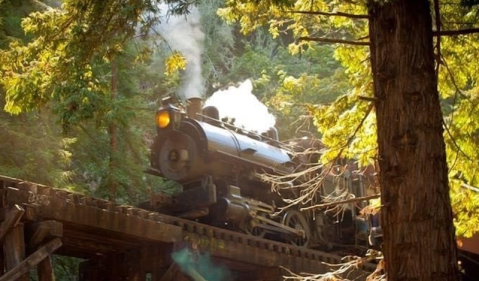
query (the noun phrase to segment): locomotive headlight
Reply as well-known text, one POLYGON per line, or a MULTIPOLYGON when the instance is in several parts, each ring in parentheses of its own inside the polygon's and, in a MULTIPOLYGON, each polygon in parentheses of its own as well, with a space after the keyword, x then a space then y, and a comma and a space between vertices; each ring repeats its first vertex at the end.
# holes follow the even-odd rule
POLYGON ((171 122, 170 113, 169 111, 162 111, 157 114, 156 119, 157 126, 162 129, 166 128, 170 123, 171 122))

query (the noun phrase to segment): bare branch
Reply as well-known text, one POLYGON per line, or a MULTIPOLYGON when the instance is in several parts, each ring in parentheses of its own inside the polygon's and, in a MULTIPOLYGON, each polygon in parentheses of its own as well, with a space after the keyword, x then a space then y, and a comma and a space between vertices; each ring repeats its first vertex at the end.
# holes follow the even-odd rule
POLYGON ((435 17, 437 34, 436 45, 437 50, 436 53, 436 57, 437 63, 435 71, 436 71, 436 76, 437 78, 439 74, 439 70, 441 62, 441 24, 440 13, 439 0, 434 0, 434 5, 435 17))
POLYGON ((460 152, 469 160, 472 160, 460 147, 453 136, 452 135, 443 118, 442 122, 444 127, 445 127, 446 131, 451 139, 454 145, 458 150, 460 152))
POLYGON ((365 257, 349 256, 344 257, 345 262, 337 264, 322 263, 330 267, 333 271, 320 274, 311 274, 305 273, 297 274, 293 272, 286 268, 282 267, 290 276, 283 276, 284 280, 311 281, 350 281, 347 277, 350 272, 359 268, 363 265, 369 263, 374 260, 378 260, 380 261, 376 269, 372 274, 367 277, 367 280, 375 280, 373 281, 385 280, 383 257, 382 253, 378 251, 373 250, 369 250, 365 257))
POLYGON ((365 46, 369 46, 370 44, 370 42, 355 41, 349 40, 338 39, 330 38, 309 37, 301 37, 297 40, 312 41, 313 41, 325 43, 336 43, 354 45, 365 46))
POLYGON ((461 187, 468 189, 472 191, 477 192, 479 193, 479 188, 463 183, 462 182, 461 187))
POLYGON ((433 33, 434 36, 451 36, 466 35, 470 34, 479 33, 479 28, 472 28, 470 29, 451 30, 443 30, 438 32, 437 30, 434 30, 433 33))
POLYGON ((288 11, 291 13, 299 14, 316 15, 333 16, 337 16, 350 18, 355 19, 367 19, 369 18, 368 15, 348 14, 350 13, 337 12, 331 13, 331 12, 311 11, 288 11))
POLYGON ((363 197, 359 197, 341 201, 335 202, 325 203, 312 206, 299 209, 301 210, 299 211, 303 211, 315 209, 321 209, 328 208, 333 206, 337 206, 337 205, 349 203, 361 201, 367 201, 365 200, 375 199, 380 197, 380 194, 376 194, 376 195, 367 196, 363 197))
MULTIPOLYGON (((295 198, 284 198, 283 200, 288 205, 277 208, 280 210, 274 215, 277 215, 295 205, 304 205, 312 202, 316 199, 324 181, 327 176, 330 175, 338 160, 341 156, 343 152, 351 143, 369 115, 374 105, 370 104, 364 116, 352 134, 340 148, 335 158, 326 164, 324 165, 319 164, 308 166, 310 165, 304 165, 296 170, 295 172, 282 176, 266 174, 261 174, 261 179, 272 184, 272 190, 279 193, 287 189, 295 192, 299 192, 295 198)), ((348 192, 344 191, 339 200, 349 199, 351 194, 348 192)), ((315 151, 308 150, 302 153, 304 154, 311 153, 316 153, 315 151)), ((324 198, 328 200, 332 198, 324 198)), ((299 156, 301 153, 297 153, 299 156)))
POLYGON ((357 97, 361 100, 372 102, 376 102, 380 100, 376 97, 371 97, 358 95, 360 96, 357 97))

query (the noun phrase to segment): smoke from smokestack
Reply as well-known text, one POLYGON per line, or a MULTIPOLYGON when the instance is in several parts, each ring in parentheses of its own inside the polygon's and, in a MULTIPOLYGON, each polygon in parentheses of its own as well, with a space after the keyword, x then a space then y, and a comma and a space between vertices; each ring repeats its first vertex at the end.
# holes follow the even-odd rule
POLYGON ((216 92, 205 102, 205 106, 214 106, 218 108, 220 116, 220 119, 227 118, 234 118, 234 126, 245 128, 245 129, 262 133, 267 131, 271 127, 275 126, 275 117, 269 113, 267 107, 256 98, 252 93, 253 87, 252 82, 248 79, 242 83, 237 87, 230 87, 226 90, 221 90, 216 92))
POLYGON ((189 15, 167 15, 168 7, 166 3, 159 6, 161 13, 161 23, 155 28, 166 41, 172 49, 180 52, 185 58, 187 62, 186 68, 182 78, 182 82, 179 90, 179 94, 183 99, 199 98, 203 98, 205 90, 202 75, 202 61, 204 34, 201 29, 200 14, 196 7, 191 7, 189 15))

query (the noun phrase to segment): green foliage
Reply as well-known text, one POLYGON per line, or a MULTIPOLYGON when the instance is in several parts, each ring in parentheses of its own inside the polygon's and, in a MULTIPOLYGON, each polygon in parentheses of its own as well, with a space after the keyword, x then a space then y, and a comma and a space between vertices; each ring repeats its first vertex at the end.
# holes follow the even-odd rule
POLYGON ((175 52, 166 60, 165 65, 166 70, 165 74, 167 75, 171 75, 176 72, 180 70, 184 70, 186 67, 186 61, 184 57, 178 52, 175 52))
MULTIPOLYGON (((475 166, 479 149, 477 118, 477 97, 478 65, 475 61, 479 48, 477 34, 465 36, 441 37, 441 64, 439 68, 439 88, 448 129, 445 134, 451 179, 451 196, 456 216, 456 226, 459 235, 469 236, 474 232, 479 231, 476 221, 479 216, 477 195, 460 187, 462 183, 478 185, 475 166)), ((358 159, 361 164, 365 165, 371 162, 376 150, 375 121, 374 111, 365 119, 361 129, 353 136, 354 131, 362 120, 367 108, 367 102, 359 100, 360 96, 372 96, 371 72, 369 62, 369 51, 366 47, 348 46, 341 44, 334 45, 335 56, 345 68, 351 84, 347 94, 339 98, 329 106, 310 106, 309 109, 322 136, 322 140, 328 149, 322 157, 323 163, 333 159, 350 139, 350 144, 343 152, 348 157, 358 159)), ((243 33, 247 34, 265 25, 273 36, 287 35, 297 39, 301 37, 322 37, 347 40, 360 41, 367 38, 367 20, 339 16, 309 15, 292 11, 318 11, 326 13, 366 14, 366 6, 362 3, 353 3, 349 1, 307 1, 299 0, 287 9, 280 5, 247 1, 228 1, 226 7, 218 11, 219 15, 228 22, 239 22, 243 33)), ((453 30, 471 28, 477 25, 479 8, 474 1, 455 0, 440 4, 442 30, 453 30)), ((307 41, 293 41, 289 46, 290 53, 297 54, 315 47, 315 44, 307 41)), ((296 79, 287 79, 286 88, 302 92, 301 84, 314 85, 313 81, 305 79, 301 80, 296 79)))
MULTIPOLYGON (((157 190, 166 185, 161 179, 144 176, 143 171, 147 166, 148 147, 154 133, 153 115, 162 95, 175 95, 180 79, 181 60, 176 56, 169 75, 165 75, 165 65, 172 54, 165 44, 158 41, 147 43, 130 40, 138 30, 146 31, 157 19, 153 12, 157 10, 157 0, 98 1, 65 0, 61 9, 50 9, 44 4, 49 2, 2 0, 0 6, 0 92, 5 101, 4 108, 18 117, 1 114, 0 127, 5 141, 1 142, 0 173, 64 187, 102 197, 108 196, 108 177, 119 184, 118 201, 136 203, 138 196, 149 188, 157 190), (116 153, 111 152, 109 125, 118 127, 118 149, 116 153), (118 91, 112 96, 112 63, 118 66, 118 91), (118 164, 111 168, 110 159, 118 164), (55 117, 60 121, 61 129, 55 121, 55 117)), ((322 156, 323 163, 333 159, 340 151, 364 165, 368 164, 376 153, 375 116, 373 111, 366 116, 370 105, 359 96, 373 96, 368 48, 342 44, 324 45, 298 39, 302 37, 322 37, 346 40, 366 41, 368 31, 367 20, 344 17, 302 14, 294 11, 318 11, 330 13, 366 14, 365 4, 348 1, 226 1, 226 6, 220 9, 221 1, 207 0, 199 3, 205 40, 203 74, 209 92, 249 78, 253 80, 255 92, 278 116, 277 124, 283 137, 290 138, 303 134, 321 134, 322 142, 330 149, 322 156), (222 19, 235 24, 228 26, 222 19), (318 128, 308 127, 313 122, 318 128)), ((479 185, 475 165, 479 156, 477 97, 478 66, 474 59, 479 56, 479 35, 441 37, 442 64, 439 69, 439 87, 448 130, 445 135, 458 233, 467 236, 479 229, 475 221, 479 211, 476 194, 461 187, 461 183, 479 185)), ((450 30, 474 27, 478 21, 478 7, 470 1, 453 0, 441 5, 442 29, 450 30)), ((173 1, 172 14, 186 13, 190 5, 196 1, 173 1)))
POLYGON ((105 72, 102 66, 108 63, 121 52, 127 39, 131 38, 136 32, 137 25, 141 22, 143 30, 149 28, 157 19, 152 12, 157 11, 156 1, 132 0, 124 2, 112 1, 98 1, 68 0, 63 2, 61 9, 49 9, 42 12, 34 12, 22 20, 22 26, 26 33, 33 36, 32 40, 25 43, 16 41, 10 44, 9 50, 0 52, 0 71, 2 75, 0 81, 6 92, 6 111, 15 114, 25 111, 31 111, 46 103, 52 99, 60 104, 67 113, 61 115, 63 123, 67 124, 92 117, 91 112, 95 110, 96 102, 108 93, 109 80, 104 79, 105 72))
POLYGON ((0 132, 2 135, 2 140, 0 144, 1 157, 0 158, 0 174, 37 182, 45 184, 58 185, 66 183, 71 175, 66 168, 71 158, 71 154, 68 149, 69 145, 69 139, 62 138, 60 130, 54 126, 54 118, 49 114, 45 112, 31 114, 23 114, 17 117, 12 117, 4 113, 0 113, 0 132))
MULTIPOLYGON (((80 264, 83 260, 78 258, 68 257, 66 256, 52 255, 51 258, 55 279, 59 281, 77 280, 79 273, 79 268, 80 264)), ((30 271, 30 276, 29 281, 35 281, 39 280, 38 271, 34 269, 30 271)))
MULTIPOLYGON (((144 78, 142 64, 150 53, 140 44, 126 43, 126 38, 134 33, 134 24, 140 19, 124 18, 112 12, 119 7, 117 3, 109 6, 85 1, 65 1, 63 10, 39 9, 30 4, 16 12, 17 5, 9 2, 2 3, 2 16, 14 18, 16 25, 3 25, 3 33, 13 35, 9 49, 0 52, 0 67, 4 75, 1 79, 6 101, 5 108, 12 113, 19 113, 18 118, 2 114, 4 140, 1 152, 0 173, 60 187, 101 197, 108 197, 108 179, 112 178, 119 186, 117 201, 136 204, 139 193, 146 193, 147 185, 157 185, 159 181, 144 176, 143 171, 148 167, 147 148, 153 133, 152 117, 156 109, 154 101, 158 98, 151 92, 144 93, 145 85, 138 80, 144 78), (118 128, 118 149, 116 153, 111 153, 108 127, 112 124, 118 128), (111 93, 112 59, 118 67, 118 89, 115 98, 111 93), (20 23, 30 32, 28 37, 22 37, 20 23), (62 127, 58 127, 52 112, 57 116, 62 127), (118 164, 113 167, 109 166, 110 158, 118 164), (35 11, 44 11, 34 13, 27 19, 21 19, 35 11), (125 26, 131 33, 122 34, 125 26), (105 20, 113 25, 105 27, 105 20), (40 107, 43 114, 37 112, 40 107), (90 21, 89 25, 81 24, 90 21)), ((131 17, 140 11, 128 10, 124 11, 131 17)), ((139 1, 132 1, 141 6, 146 4, 139 1)), ((157 9, 146 5, 144 9, 157 9)))
POLYGON ((449 162, 449 173, 452 180, 450 181, 452 190, 451 197, 456 216, 455 221, 458 235, 466 237, 471 237, 477 230, 477 224, 479 221, 479 193, 464 188, 462 184, 467 183, 473 186, 479 186, 478 168, 476 163, 479 161, 479 124, 477 121, 479 117, 479 93, 476 87, 468 93, 468 99, 461 100, 457 106, 453 109, 451 114, 447 117, 448 131, 445 137, 449 162))
MULTIPOLYGON (((242 33, 249 33, 266 24, 272 36, 290 37, 287 49, 292 55, 299 54, 306 57, 311 66, 307 68, 300 68, 303 72, 292 74, 281 72, 282 78, 277 95, 272 100, 270 104, 277 108, 283 109, 281 113, 288 115, 291 110, 296 111, 292 116, 298 118, 300 110, 308 109, 316 124, 320 129, 321 135, 327 137, 326 144, 335 147, 339 145, 327 136, 334 136, 343 141, 350 138, 351 128, 356 127, 349 121, 361 119, 348 117, 363 115, 366 106, 358 103, 358 95, 371 96, 371 82, 367 48, 338 45, 320 45, 306 41, 297 41, 293 38, 314 36, 319 37, 323 36, 341 39, 362 38, 367 32, 367 21, 340 17, 313 16, 292 12, 296 11, 319 11, 332 13, 338 10, 342 12, 364 14, 366 9, 362 6, 340 1, 294 1, 294 5, 286 9, 282 4, 278 6, 246 1, 228 2, 227 7, 218 10, 218 14, 228 22, 240 22, 242 33), (347 100, 354 100, 356 104, 350 104, 347 108, 337 103, 332 103, 337 97, 347 95, 347 100), (327 120, 339 121, 339 115, 348 123, 344 124, 337 122, 327 122, 327 120), (343 64, 344 68, 339 66, 331 57, 334 51, 334 57, 343 64), (331 107, 325 111, 325 104, 332 104, 331 107), (345 109, 352 111, 343 115, 345 109), (302 109, 293 105, 303 105, 302 109)), ((365 125, 370 127, 365 129, 370 134, 363 134, 367 139, 360 146, 358 141, 352 142, 358 145, 348 147, 346 154, 364 160, 369 158, 370 154, 366 156, 362 155, 364 151, 374 151, 375 136, 369 132, 374 131, 374 122, 367 121, 365 125)), ((325 153, 323 161, 328 161, 333 156, 329 153, 325 153)), ((297 65, 292 62, 291 67, 297 69, 297 65)), ((340 103, 346 99, 338 99, 340 103)), ((368 119, 374 120, 373 116, 368 119)), ((266 80, 272 76, 268 75, 266 80)))

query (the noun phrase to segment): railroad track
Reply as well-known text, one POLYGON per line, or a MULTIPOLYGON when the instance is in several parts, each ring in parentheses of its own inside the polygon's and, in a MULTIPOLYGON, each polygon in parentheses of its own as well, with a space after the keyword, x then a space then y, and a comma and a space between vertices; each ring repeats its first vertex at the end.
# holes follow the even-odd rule
MULTIPOLYGON (((201 251, 210 253, 212 257, 231 268, 246 271, 256 268, 276 268, 283 266, 295 272, 323 273, 329 270, 328 264, 341 264, 341 257, 333 254, 295 246, 231 231, 131 206, 113 203, 105 200, 89 197, 43 185, 12 178, 0 176, 0 194, 3 208, 15 205, 21 206, 26 210, 23 219, 26 223, 37 223, 43 221, 56 221, 63 225, 62 239, 64 243, 60 253, 66 255, 87 258, 100 254, 107 255, 114 253, 128 253, 135 250, 157 247, 164 253, 168 245, 195 244, 201 251)), ((374 265, 365 265, 361 270, 370 271, 374 270, 374 265)), ((352 274, 357 276, 365 273, 359 270, 352 274)), ((171 262, 169 257, 164 257, 165 263, 171 262)))

